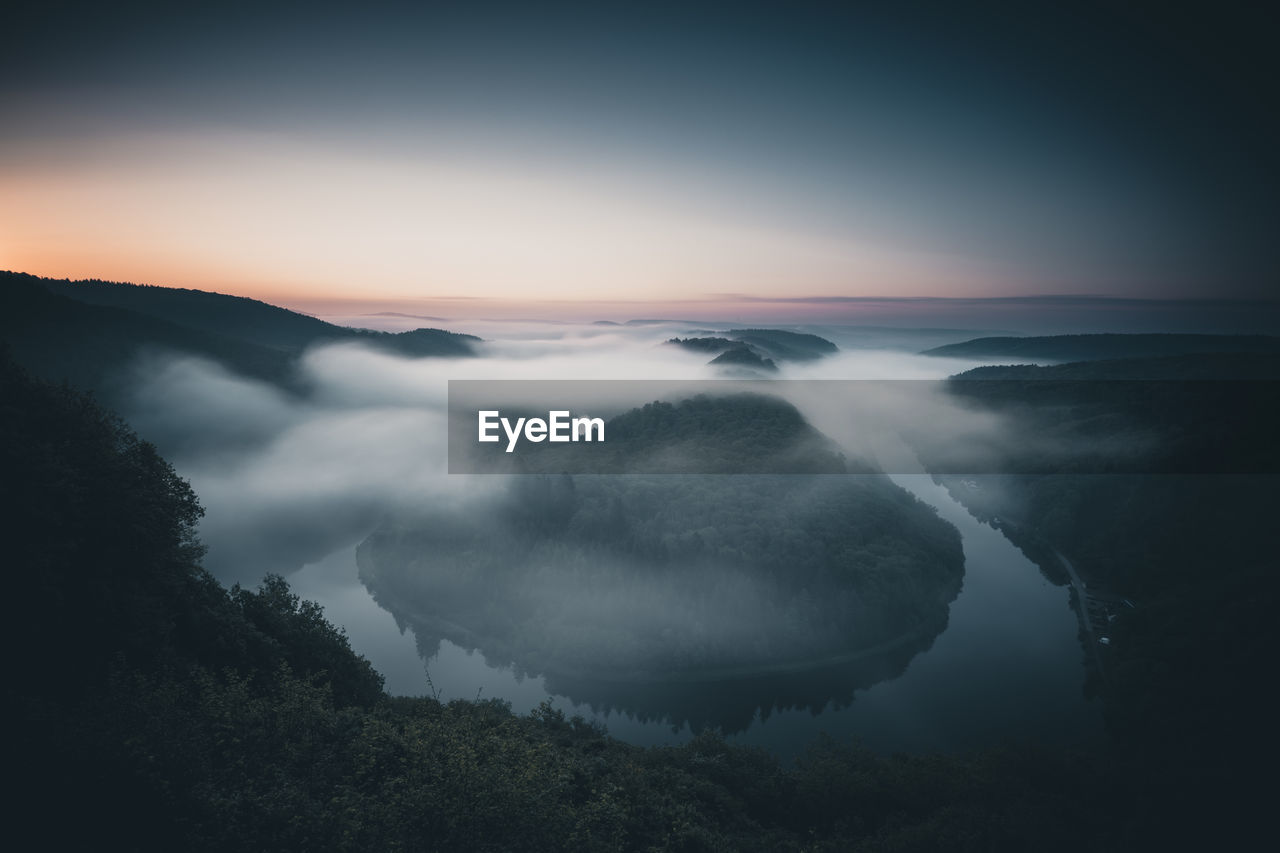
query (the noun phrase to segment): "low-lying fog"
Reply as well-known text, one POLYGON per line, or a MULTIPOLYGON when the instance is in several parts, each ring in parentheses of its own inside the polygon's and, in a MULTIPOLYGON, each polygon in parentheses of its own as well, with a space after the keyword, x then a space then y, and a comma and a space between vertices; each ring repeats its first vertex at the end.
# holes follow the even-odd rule
MULTIPOLYGON (((124 413, 140 434, 154 442, 194 487, 207 511, 200 534, 208 547, 206 566, 223 581, 257 582, 267 571, 286 574, 364 538, 387 512, 429 501, 465 501, 498 487, 493 478, 446 475, 445 409, 449 379, 721 379, 706 355, 663 344, 665 340, 699 330, 683 323, 615 326, 485 323, 479 359, 404 358, 352 345, 321 347, 305 353, 300 366, 310 393, 296 396, 270 385, 232 374, 216 364, 194 358, 151 356, 136 364, 135 391, 124 413)), ((917 350, 944 341, 965 340, 975 333, 824 328, 818 330, 841 347, 840 352, 818 361, 781 364, 776 379, 939 379, 974 366, 977 362, 919 356, 917 350)), ((852 442, 839 406, 810 394, 792 399, 810 421, 839 441, 852 442)))
MULTIPOLYGON (((814 673, 697 690, 562 684, 531 671, 527 677, 493 661, 425 631, 415 639, 400 616, 380 609, 358 578, 354 548, 391 517, 420 517, 432 507, 481 521, 507 491, 507 477, 448 475, 446 443, 447 380, 455 379, 594 379, 709 380, 723 378, 706 355, 663 344, 672 337, 707 333, 708 325, 669 323, 629 326, 495 323, 459 329, 484 335, 481 357, 468 359, 408 359, 349 345, 316 348, 300 361, 306 393, 293 393, 231 374, 216 364, 187 357, 151 355, 135 364, 135 392, 124 412, 139 434, 154 442, 195 489, 207 511, 199 533, 209 549, 204 563, 222 582, 256 585, 267 572, 292 576, 299 595, 321 601, 336 624, 348 629, 354 647, 384 673, 392 693, 425 694, 437 689, 441 698, 501 697, 522 713, 548 697, 564 708, 607 723, 612 733, 637 744, 684 740, 696 724, 714 725, 784 755, 794 755, 820 730, 855 734, 879 750, 950 749, 996 741, 1009 731, 1075 740, 1097 730, 1097 713, 1080 694, 1082 674, 1076 624, 1064 590, 1053 585, 996 530, 978 521, 926 477, 894 478, 960 530, 965 560, 963 587, 939 625, 865 675, 814 673)), ((779 383, 776 389, 849 454, 876 458, 886 469, 904 475, 919 464, 894 432, 903 423, 942 423, 959 435, 997 436, 1000 425, 958 409, 933 383, 919 382, 904 397, 895 385, 867 384, 875 418, 849 418, 850 394, 824 394, 821 383, 779 383)), ((840 346, 840 352, 813 362, 784 363, 772 379, 940 379, 978 364, 917 355, 924 348, 971 338, 975 332, 808 328, 794 329, 819 334, 840 346)))

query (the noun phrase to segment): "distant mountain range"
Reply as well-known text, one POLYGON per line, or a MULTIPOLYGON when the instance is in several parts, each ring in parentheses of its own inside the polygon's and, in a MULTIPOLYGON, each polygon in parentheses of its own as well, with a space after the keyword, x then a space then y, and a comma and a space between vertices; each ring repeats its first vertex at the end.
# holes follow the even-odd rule
POLYGON ((0 337, 19 362, 38 375, 110 394, 113 377, 143 350, 177 351, 212 359, 241 374, 287 386, 293 383, 293 366, 298 356, 311 346, 351 341, 405 356, 471 357, 480 338, 436 329, 420 329, 399 333, 386 333, 340 326, 253 299, 202 291, 90 280, 77 281, 46 279, 21 273, 0 272, 0 337))
MULTIPOLYGON (((468 357, 477 355, 478 337, 431 328, 392 333, 345 327, 257 300, 205 291, 92 280, 76 281, 43 278, 16 272, 0 272, 0 343, 34 374, 109 394, 114 377, 141 352, 153 350, 182 352, 214 360, 235 372, 291 388, 297 381, 293 367, 301 353, 316 345, 351 342, 410 357, 468 357)), ((1280 337, 1257 335, 1141 334, 1088 334, 1035 337, 983 337, 924 350, 923 355, 1001 360, 1010 363, 1189 358, 1194 355, 1241 354, 1267 357, 1255 364, 1236 361, 1152 362, 1131 365, 1134 378, 1215 378, 1246 366, 1245 378, 1270 378, 1280 355, 1280 337)), ((710 362, 731 374, 768 375, 784 362, 814 361, 838 352, 837 344, 817 335, 774 329, 693 332, 691 337, 669 339, 668 344, 708 355, 710 362)), ((1073 368, 1071 378, 1088 378, 1094 374, 1088 367, 1073 368)), ((661 321, 638 319, 624 325, 641 326, 661 321)), ((409 317, 394 311, 382 316, 409 317)), ((1006 372, 998 378, 1016 378, 1006 372)), ((970 378, 997 378, 992 374, 970 378)))
POLYGON ((779 361, 812 361, 837 352, 838 348, 834 343, 816 335, 773 329, 738 329, 727 332, 722 336, 712 336, 669 339, 666 344, 716 356, 709 363, 729 370, 756 373, 776 371, 779 361))
POLYGON ((1019 359, 1069 362, 1108 359, 1139 358, 1206 353, 1280 353, 1280 337, 1260 335, 1156 334, 1084 334, 1035 337, 987 337, 937 347, 923 351, 924 355, 944 357, 1019 359))
POLYGON ((449 318, 427 315, 421 315, 392 311, 384 311, 380 312, 370 312, 361 316, 386 317, 390 317, 427 320, 434 322, 447 322, 449 318))
POLYGON ((1057 380, 1061 381, 1106 380, 1139 381, 1170 380, 1192 381, 1207 380, 1280 380, 1280 352, 1214 352, 1171 355, 1147 358, 1097 359, 1041 366, 1027 364, 987 366, 970 369, 952 378, 960 380, 1057 380))
POLYGON ((1023 365, 978 367, 951 377, 944 387, 966 410, 987 412, 1001 422, 998 440, 960 440, 943 424, 911 424, 907 431, 918 457, 932 474, 1273 474, 1280 470, 1280 455, 1273 437, 1280 432, 1280 354, 1207 353, 1140 359, 1093 360, 1046 366, 1023 365))

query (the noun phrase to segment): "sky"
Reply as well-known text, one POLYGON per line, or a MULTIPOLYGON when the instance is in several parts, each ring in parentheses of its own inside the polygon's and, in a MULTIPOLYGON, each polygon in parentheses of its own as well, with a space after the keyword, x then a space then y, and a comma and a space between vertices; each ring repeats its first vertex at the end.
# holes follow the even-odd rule
POLYGON ((1272 298, 1279 252, 1277 58, 1260 11, 1219 2, 1184 11, 1130 4, 1111 10, 999 8, 973 4, 846 4, 839 12, 809 4, 332 4, 322 3, 114 4, 22 0, 11 14, 0 77, 0 267, 54 277, 99 278, 216 290, 301 306, 363 301, 440 309, 475 300, 488 315, 550 313, 565 305, 613 305, 629 316, 754 316, 797 306, 856 318, 865 305, 910 298, 1023 299, 1086 295, 1128 300, 1272 298))

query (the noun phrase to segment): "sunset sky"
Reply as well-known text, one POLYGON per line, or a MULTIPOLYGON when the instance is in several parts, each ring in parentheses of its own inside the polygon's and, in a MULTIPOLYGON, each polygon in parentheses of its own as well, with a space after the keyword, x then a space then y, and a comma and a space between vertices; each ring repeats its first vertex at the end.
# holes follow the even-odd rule
POLYGON ((781 299, 830 304, 863 297, 1033 297, 1079 293, 1132 298, 1261 298, 1273 295, 1278 256, 1277 67, 1267 28, 1216 3, 1204 14, 1121 12, 956 13, 957 4, 838 14, 810 6, 680 5, 430 4, 415 11, 387 4, 93 4, 19 2, 0 65, 0 268, 58 277, 88 277, 210 289, 296 304, 345 299, 506 304, 582 302, 678 306, 746 313, 781 299))

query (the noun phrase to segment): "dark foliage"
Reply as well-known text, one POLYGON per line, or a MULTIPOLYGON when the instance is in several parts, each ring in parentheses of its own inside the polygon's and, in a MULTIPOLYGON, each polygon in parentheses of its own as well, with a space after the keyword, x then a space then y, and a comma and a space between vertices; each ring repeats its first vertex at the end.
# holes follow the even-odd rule
POLYGON ((987 337, 925 350, 924 355, 952 357, 1032 359, 1070 362, 1103 359, 1122 359, 1210 353, 1239 353, 1272 354, 1280 353, 1280 337, 1260 335, 1149 334, 1089 334, 1039 337, 987 337))
POLYGON ((771 329, 746 329, 727 332, 727 337, 715 336, 670 339, 666 343, 696 352, 711 354, 717 357, 708 363, 724 367, 769 372, 777 370, 777 362, 790 361, 811 361, 839 351, 834 343, 815 335, 771 329))
POLYGON ((778 360, 808 361, 814 360, 839 351, 834 343, 816 335, 772 329, 741 329, 729 331, 728 336, 732 339, 751 346, 778 360))
POLYGON ((683 339, 678 337, 667 340, 666 344, 679 347, 693 351, 711 354, 718 354, 741 344, 727 338, 719 337, 692 337, 683 339))
POLYGON ((709 363, 717 366, 754 371, 776 372, 777 368, 775 362, 771 359, 763 357, 751 348, 745 345, 738 345, 726 350, 718 355, 709 363))
MULTIPOLYGON (((612 417, 604 424, 607 441, 588 443, 523 442, 508 454, 502 441, 474 446, 472 459, 478 470, 493 473, 559 473, 567 471, 618 474, 802 474, 877 473, 864 459, 846 459, 836 444, 811 426, 793 405, 780 398, 755 393, 701 394, 674 402, 655 401, 612 417)), ((516 411, 510 417, 524 416, 526 412, 516 411)))
MULTIPOLYGON (((665 685, 697 673, 702 677, 747 678, 773 672, 780 704, 815 706, 896 671, 946 625, 948 606, 960 590, 964 561, 957 532, 926 506, 878 472, 844 476, 850 469, 831 443, 784 400, 754 393, 649 403, 610 419, 603 451, 619 470, 781 471, 789 474, 584 476, 520 474, 508 480, 504 495, 480 506, 438 507, 384 524, 357 549, 362 579, 385 608, 413 627, 419 639, 444 637, 522 670, 585 686, 575 697, 592 695, 591 679, 665 685), (787 684, 786 673, 850 663, 852 656, 892 651, 892 663, 827 673, 840 687, 814 690, 814 681, 787 684)), ((691 713, 730 730, 730 720, 749 721, 759 699, 737 695, 729 708, 691 713)), ((555 450, 537 450, 540 470, 555 470, 555 450)), ((651 707, 642 694, 626 701, 629 711, 651 707)))
MULTIPOLYGON (((1174 847, 1222 834, 1241 837, 1264 820, 1263 783, 1280 751, 1274 725, 1280 703, 1268 677, 1280 639, 1274 616, 1280 603, 1273 528, 1280 478, 1273 473, 1197 474, 1080 474, 1053 456, 1036 460, 1044 475, 946 480, 952 494, 980 518, 991 519, 1056 581, 1067 582, 1059 553, 1068 558, 1088 586, 1106 644, 1082 631, 1087 659, 1099 661, 1091 687, 1102 696, 1108 724, 1132 785, 1143 838, 1174 847)), ((1244 376, 1259 380, 1275 369, 1273 357, 1235 354, 1091 362, 1050 367, 985 368, 960 375, 965 380, 989 377, 1014 381, 956 381, 950 389, 968 402, 1002 413, 1018 412, 1004 452, 1012 457, 1049 435, 1060 441, 1088 439, 1090 424, 1106 424, 1089 446, 1098 455, 1097 470, 1122 469, 1140 453, 1156 454, 1175 470, 1196 470, 1177 453, 1236 460, 1235 471, 1275 471, 1275 427, 1280 399, 1269 381, 1228 381, 1244 376), (1151 393, 1134 395, 1132 377, 1154 375, 1169 381, 1145 383, 1151 393), (1137 448, 1132 442, 1104 440, 1127 434, 1160 437, 1137 448), (1237 395, 1251 414, 1240 417, 1237 395)))
POLYGON ((1079 473, 1234 474, 1280 472, 1280 448, 1273 439, 1280 429, 1280 356, 1215 354, 1147 359, 1102 360, 1043 367, 1023 366, 977 368, 951 378, 946 391, 964 406, 998 414, 1002 425, 999 442, 956 442, 945 430, 931 441, 929 425, 906 431, 935 473, 1079 473))
POLYGON ((213 360, 235 372, 297 390, 300 382, 294 371, 297 356, 310 346, 335 343, 355 343, 411 357, 438 356, 473 357, 479 338, 435 329, 421 329, 395 334, 337 326, 312 317, 247 298, 200 291, 109 282, 53 280, 12 272, 0 272, 0 339, 9 343, 14 359, 39 376, 112 396, 123 372, 141 352, 187 353, 213 360))
POLYGON ((117 391, 122 375, 139 354, 158 351, 185 353, 211 359, 244 376, 292 387, 291 357, 283 351, 194 329, 166 320, 117 307, 87 304, 47 290, 42 279, 13 273, 0 273, 0 339, 7 343, 13 358, 34 373, 49 380, 69 382, 76 387, 90 389, 109 397, 117 391))
POLYGON ((79 394, 34 382, 6 362, 0 372, 6 500, 3 531, 14 556, 6 646, 11 654, 4 701, 10 716, 4 764, 16 784, 4 800, 9 834, 39 849, 227 850, 1106 850, 1111 838, 1102 769, 1070 758, 1023 752, 885 759, 840 743, 820 742, 794 770, 757 751, 731 746, 711 733, 677 749, 640 749, 613 740, 593 726, 547 707, 519 718, 501 703, 387 698, 379 679, 313 605, 298 601, 280 578, 269 578, 259 592, 223 589, 200 569, 192 529, 200 510, 192 493, 166 463, 111 416, 79 394))

